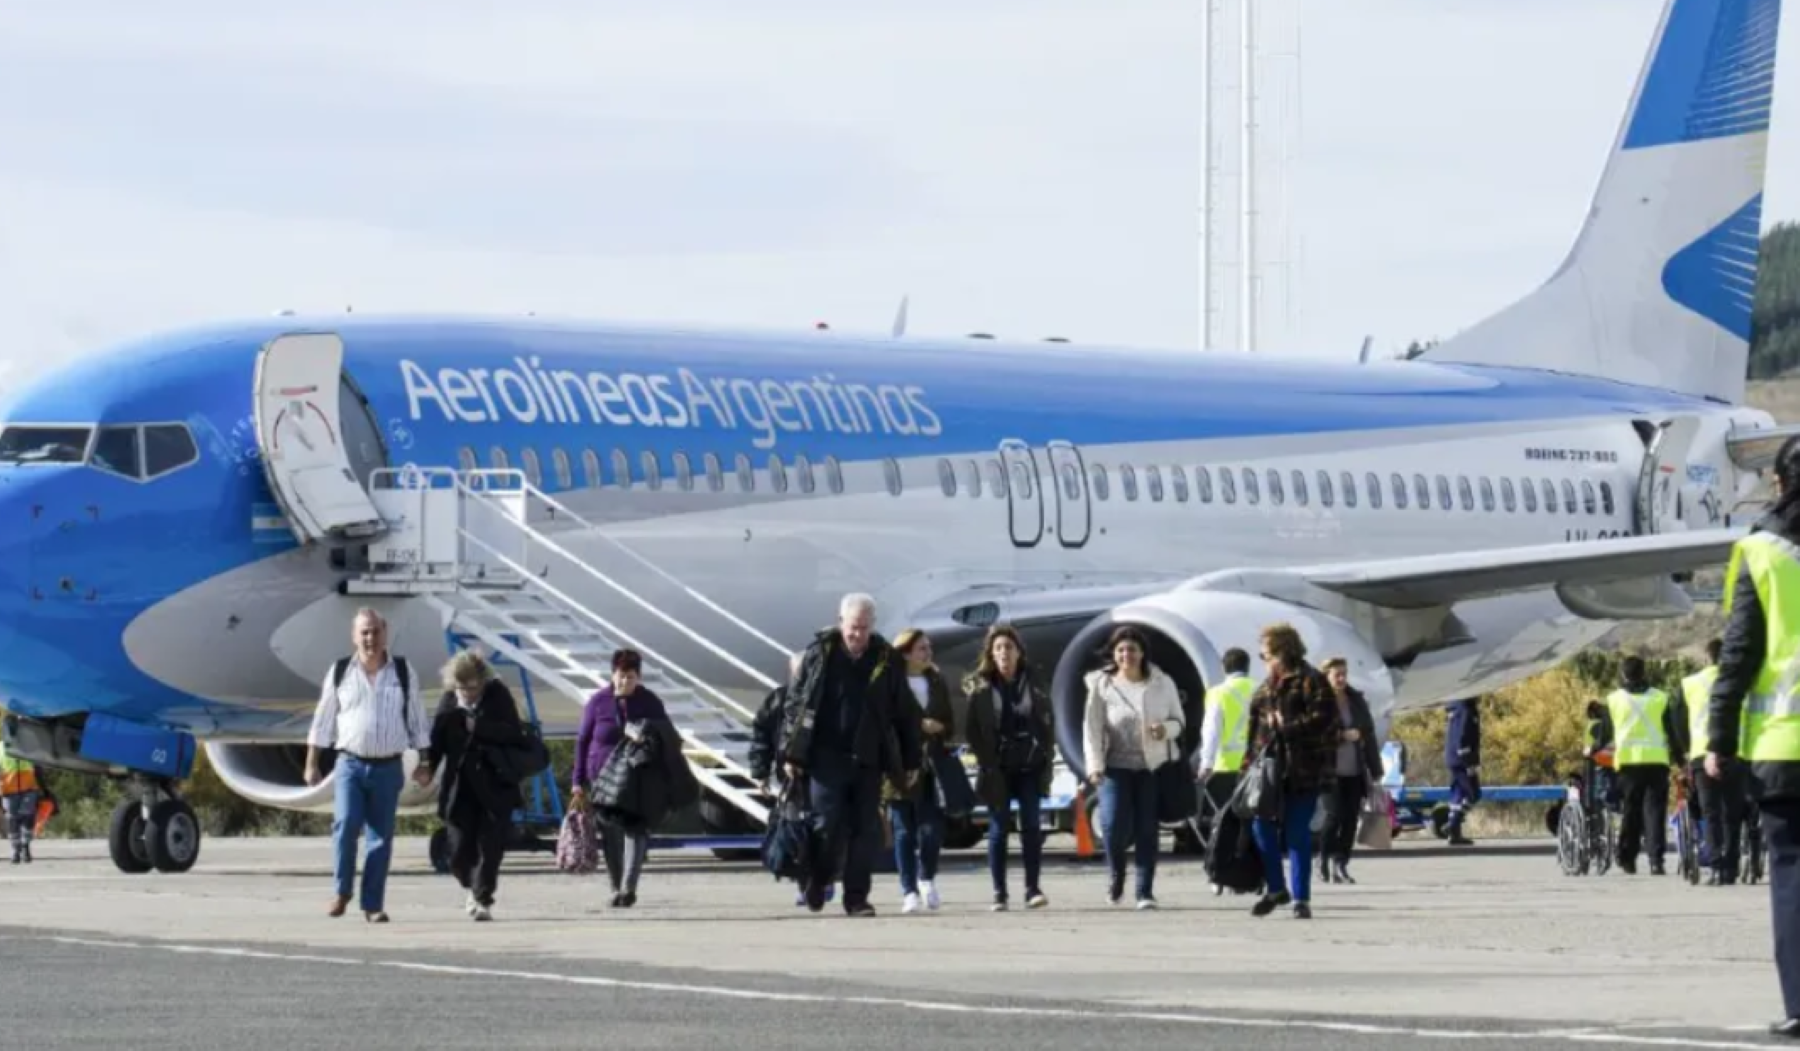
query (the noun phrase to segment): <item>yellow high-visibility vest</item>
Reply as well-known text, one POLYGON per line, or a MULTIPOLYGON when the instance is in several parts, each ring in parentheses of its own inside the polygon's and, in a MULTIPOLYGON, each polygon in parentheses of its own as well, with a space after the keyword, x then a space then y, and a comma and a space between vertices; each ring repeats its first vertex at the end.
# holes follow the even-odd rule
POLYGON ((1740 756, 1753 762, 1800 762, 1800 638, 1794 634, 1800 627, 1800 548, 1775 534, 1760 532, 1736 541, 1726 577, 1724 609, 1728 616, 1739 573, 1748 571, 1764 613, 1766 642, 1764 662, 1745 699, 1742 716, 1744 732, 1740 756))
POLYGON ((1688 759, 1693 760, 1703 758, 1708 751, 1708 714, 1711 690, 1719 674, 1717 666, 1711 666, 1683 679, 1681 685, 1688 716, 1689 742, 1688 759))
POLYGON ((1662 722, 1670 699, 1661 689, 1652 688, 1640 694, 1631 694, 1620 688, 1610 695, 1607 702, 1614 728, 1615 767, 1637 765, 1669 765, 1669 743, 1662 722))
POLYGON ((1247 676, 1235 676, 1208 690, 1204 702, 1209 706, 1218 705, 1221 713, 1221 724, 1219 750, 1214 769, 1218 771, 1236 773, 1241 767, 1248 748, 1248 720, 1250 703, 1254 695, 1255 684, 1247 676))

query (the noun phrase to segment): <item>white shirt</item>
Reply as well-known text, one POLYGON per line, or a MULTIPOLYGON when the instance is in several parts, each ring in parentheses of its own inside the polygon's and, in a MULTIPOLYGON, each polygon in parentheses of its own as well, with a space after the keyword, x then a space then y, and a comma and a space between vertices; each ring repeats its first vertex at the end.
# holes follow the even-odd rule
POLYGON ((354 657, 347 668, 341 684, 334 690, 332 668, 328 668, 322 681, 321 696, 307 741, 316 748, 332 748, 366 759, 383 759, 399 755, 410 748, 423 750, 429 747, 431 725, 419 695, 419 685, 414 667, 410 704, 404 695, 391 657, 372 678, 354 657))
POLYGON ((923 675, 909 675, 908 681, 914 695, 922 710, 928 708, 930 695, 928 678, 923 675))
MULTIPOLYGON (((1207 705, 1203 718, 1202 735, 1202 743, 1197 756, 1198 770, 1214 770, 1219 753, 1223 730, 1223 705, 1207 705)), ((1242 673, 1231 673, 1226 678, 1225 682, 1248 678, 1242 673)), ((1233 771, 1215 771, 1223 773, 1238 773, 1233 771)))

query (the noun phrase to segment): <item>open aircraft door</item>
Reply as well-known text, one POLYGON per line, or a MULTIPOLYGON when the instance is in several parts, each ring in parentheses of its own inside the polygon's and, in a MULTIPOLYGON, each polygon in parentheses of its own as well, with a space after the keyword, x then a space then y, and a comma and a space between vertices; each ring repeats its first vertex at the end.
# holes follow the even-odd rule
POLYGON ((1648 442, 1635 494, 1635 524, 1638 535, 1650 535, 1683 529, 1677 506, 1678 497, 1685 484, 1688 457, 1700 426, 1699 418, 1692 416, 1680 416, 1657 425, 1648 442))
POLYGON ((370 458, 349 448, 352 436, 367 434, 369 419, 341 420, 344 386, 342 340, 334 334, 296 334, 275 338, 260 351, 255 372, 254 418, 261 459, 272 492, 299 540, 303 543, 363 540, 381 533, 386 528, 352 462, 370 458))

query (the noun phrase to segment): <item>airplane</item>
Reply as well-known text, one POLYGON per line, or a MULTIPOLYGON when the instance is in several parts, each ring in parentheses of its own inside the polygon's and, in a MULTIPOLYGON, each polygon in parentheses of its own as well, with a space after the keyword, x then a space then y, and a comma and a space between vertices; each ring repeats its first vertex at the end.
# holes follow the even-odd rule
MULTIPOLYGON (((745 694, 767 689, 850 591, 877 597, 880 631, 924 627, 946 666, 965 669, 990 624, 1016 624, 1057 705, 1062 760, 1082 773, 1080 677, 1116 624, 1138 624, 1191 701, 1222 674, 1221 655, 1276 620, 1296 624, 1315 656, 1344 655, 1383 724, 1393 713, 1493 691, 1562 662, 1623 621, 1681 615, 1694 605, 1682 579, 1726 560, 1760 473, 1792 429, 1743 404, 1780 0, 1668 0, 1585 220, 1565 261, 1539 289, 1410 362, 1327 362, 1038 342, 624 326, 532 317, 278 316, 155 335, 44 370, 0 404, 0 687, 12 754, 125 782, 109 842, 121 871, 187 871, 198 856, 201 830, 179 788, 201 746, 228 788, 264 806, 325 811, 334 785, 303 783, 304 734, 327 667, 348 649, 352 612, 369 605, 389 618, 392 648, 425 670, 458 639, 516 657, 543 691, 546 734, 568 734, 613 644, 638 645, 671 695, 716 827, 753 828, 763 810, 741 767, 745 694)), ((436 787, 408 788, 404 806, 429 806, 436 787)))

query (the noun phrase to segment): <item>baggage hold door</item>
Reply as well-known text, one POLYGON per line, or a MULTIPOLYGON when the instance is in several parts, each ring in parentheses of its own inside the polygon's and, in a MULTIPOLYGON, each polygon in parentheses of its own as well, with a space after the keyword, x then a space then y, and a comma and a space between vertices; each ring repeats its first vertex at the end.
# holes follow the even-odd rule
MULTIPOLYGON (((255 374, 254 419, 262 464, 272 491, 300 543, 366 540, 386 528, 359 476, 354 464, 340 410, 344 386, 342 341, 333 333, 286 335, 269 342, 259 353, 255 374)), ((366 435, 373 418, 352 420, 351 434, 366 435)), ((366 405, 359 397, 351 401, 366 414, 366 405)))

